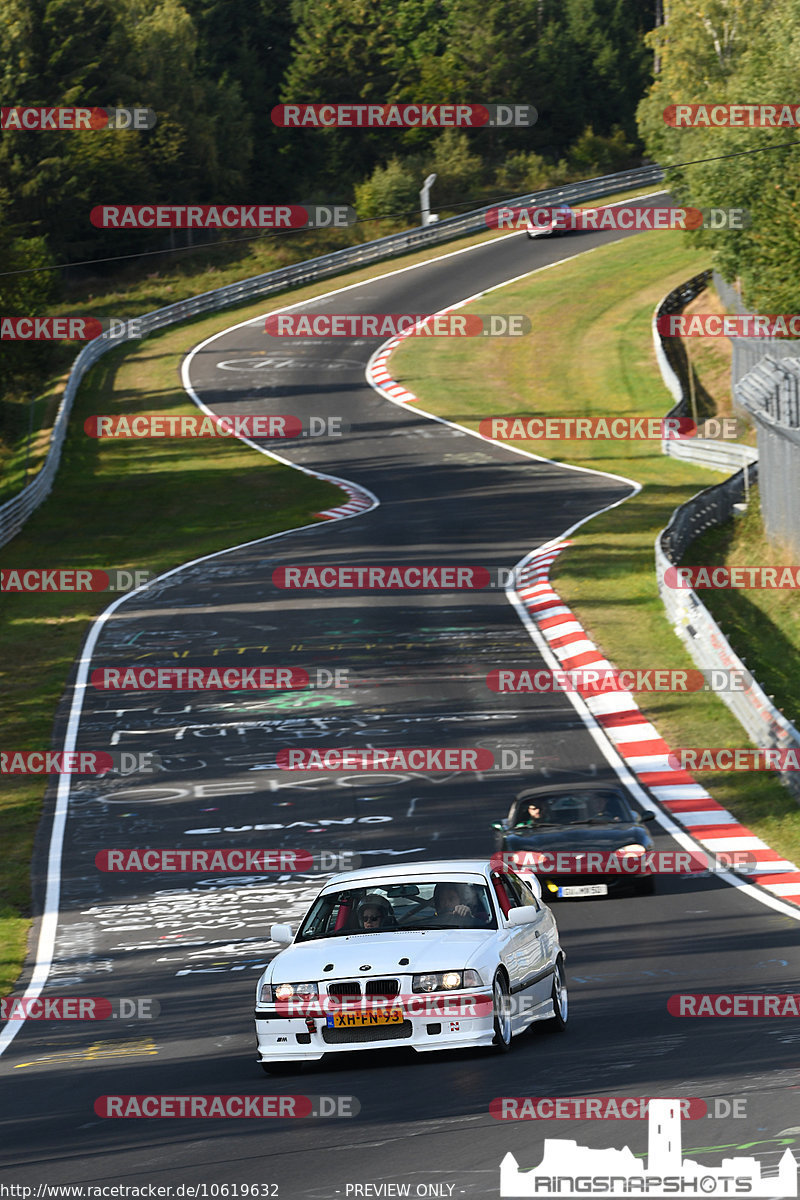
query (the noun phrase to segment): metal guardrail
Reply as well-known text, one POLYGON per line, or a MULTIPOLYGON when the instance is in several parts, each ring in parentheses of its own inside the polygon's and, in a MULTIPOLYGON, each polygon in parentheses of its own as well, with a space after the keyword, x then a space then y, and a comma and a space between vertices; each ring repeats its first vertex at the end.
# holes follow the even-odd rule
MULTIPOLYGON (((713 273, 707 270, 681 284, 666 295, 655 309, 652 320, 652 333, 654 348, 663 379, 676 402, 667 417, 685 417, 690 415, 690 404, 685 385, 690 366, 682 341, 678 338, 663 338, 658 331, 657 323, 660 316, 679 311, 706 288, 713 273)), ((751 447, 704 438, 663 438, 661 452, 675 458, 726 473, 757 461, 758 453, 751 447)))
MULTIPOLYGON (((660 531, 655 541, 655 560, 658 589, 670 622, 698 666, 705 669, 747 670, 745 663, 735 654, 720 628, 694 590, 670 588, 664 581, 667 569, 678 564, 688 545, 703 532, 730 518, 758 475, 757 453, 748 447, 738 447, 742 451, 748 451, 751 459, 729 478, 698 493, 674 511, 666 528, 660 531)), ((757 746, 765 748, 800 748, 800 732, 774 705, 754 679, 747 691, 718 693, 757 746)), ((707 283, 712 273, 705 272, 670 292, 656 309, 653 326, 657 355, 665 383, 677 401, 669 416, 685 416, 689 404, 685 383, 688 377, 673 368, 680 358, 673 353, 668 356, 654 321, 661 312, 674 311, 698 294, 707 283)), ((662 444, 665 452, 684 459, 689 457, 681 450, 692 443, 670 439, 662 444)), ((707 441, 708 449, 716 447, 718 469, 723 469, 724 456, 737 447, 707 441)), ((793 793, 800 797, 800 783, 795 772, 783 772, 782 778, 793 793)))
MULTIPOLYGON (((217 311, 295 286, 336 275, 348 269, 487 229, 485 213, 499 206, 495 203, 424 227, 391 235, 228 285, 148 313, 137 319, 142 336, 205 313, 217 311)), ((80 383, 87 371, 102 355, 129 340, 127 336, 113 338, 106 333, 90 342, 78 355, 72 367, 52 431, 47 457, 36 478, 16 496, 0 506, 0 547, 11 540, 50 493, 57 471, 72 405, 80 383)), ((504 200, 503 205, 545 205, 592 200, 618 191, 661 182, 665 175, 660 167, 652 165, 504 200)))

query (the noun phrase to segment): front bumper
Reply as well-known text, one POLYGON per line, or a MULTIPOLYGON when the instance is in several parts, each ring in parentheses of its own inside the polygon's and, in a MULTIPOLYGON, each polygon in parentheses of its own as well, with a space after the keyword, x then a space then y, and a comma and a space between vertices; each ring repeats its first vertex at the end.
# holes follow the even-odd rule
POLYGON ((494 1035, 494 1026, 491 990, 473 989, 462 997, 455 995, 422 994, 396 1004, 404 1011, 402 1023, 332 1028, 326 1012, 288 1016, 272 1006, 261 1006, 255 1010, 255 1020, 259 1062, 316 1061, 326 1054, 389 1048, 411 1047, 420 1053, 491 1045, 494 1035))

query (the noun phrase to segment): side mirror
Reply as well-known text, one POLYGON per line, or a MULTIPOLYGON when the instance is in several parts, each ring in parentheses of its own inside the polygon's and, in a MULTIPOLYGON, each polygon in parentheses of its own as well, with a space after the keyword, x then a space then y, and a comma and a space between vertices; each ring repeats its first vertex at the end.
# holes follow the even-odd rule
POLYGON ((534 923, 540 919, 541 914, 540 910, 531 906, 527 905, 523 907, 512 908, 509 912, 506 919, 509 925, 513 927, 521 926, 534 923))
POLYGON ((270 931, 270 938, 279 945, 284 947, 290 945, 294 938, 292 926, 288 924, 272 924, 270 931))
POLYGON ((646 822, 650 821, 655 820, 656 816, 656 812, 652 810, 648 810, 640 813, 640 820, 646 822))

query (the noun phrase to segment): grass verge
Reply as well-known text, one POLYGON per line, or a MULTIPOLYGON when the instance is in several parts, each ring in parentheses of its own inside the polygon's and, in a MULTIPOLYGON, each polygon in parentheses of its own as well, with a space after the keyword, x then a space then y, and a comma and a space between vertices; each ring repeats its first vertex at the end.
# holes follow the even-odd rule
MULTIPOLYGON (((681 233, 653 232, 610 244, 480 298, 480 312, 525 312, 532 318, 532 336, 516 341, 503 339, 406 341, 392 357, 392 376, 418 396, 422 407, 475 430, 483 418, 493 416, 662 416, 672 402, 661 380, 651 343, 650 322, 656 303, 672 288, 706 266, 681 233)), ((548 458, 623 475, 643 484, 640 493, 619 507, 597 517, 574 534, 575 544, 557 560, 552 573, 554 585, 600 648, 619 668, 690 668, 694 666, 666 618, 656 587, 653 550, 655 537, 678 505, 724 476, 663 456, 658 442, 572 442, 538 441, 513 444, 548 458)), ((710 772, 697 777, 716 799, 783 855, 796 861, 800 856, 800 811, 774 774, 710 772)), ((638 693, 637 701, 671 746, 736 746, 749 744, 743 729, 718 697, 711 694, 638 693)), ((719 362, 707 347, 693 357, 702 379, 704 361, 718 370, 719 362)))

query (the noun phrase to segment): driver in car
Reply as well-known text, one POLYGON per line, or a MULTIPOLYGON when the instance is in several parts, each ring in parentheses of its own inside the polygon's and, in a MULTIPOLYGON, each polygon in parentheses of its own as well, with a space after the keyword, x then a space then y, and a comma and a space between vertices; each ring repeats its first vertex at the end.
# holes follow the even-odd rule
POLYGON ((518 827, 537 827, 544 819, 544 811, 540 804, 532 801, 523 807, 518 818, 518 827))
POLYGON ((486 917, 477 903, 471 885, 461 885, 449 882, 436 883, 433 896, 436 915, 449 923, 457 923, 461 928, 485 924, 486 917))

